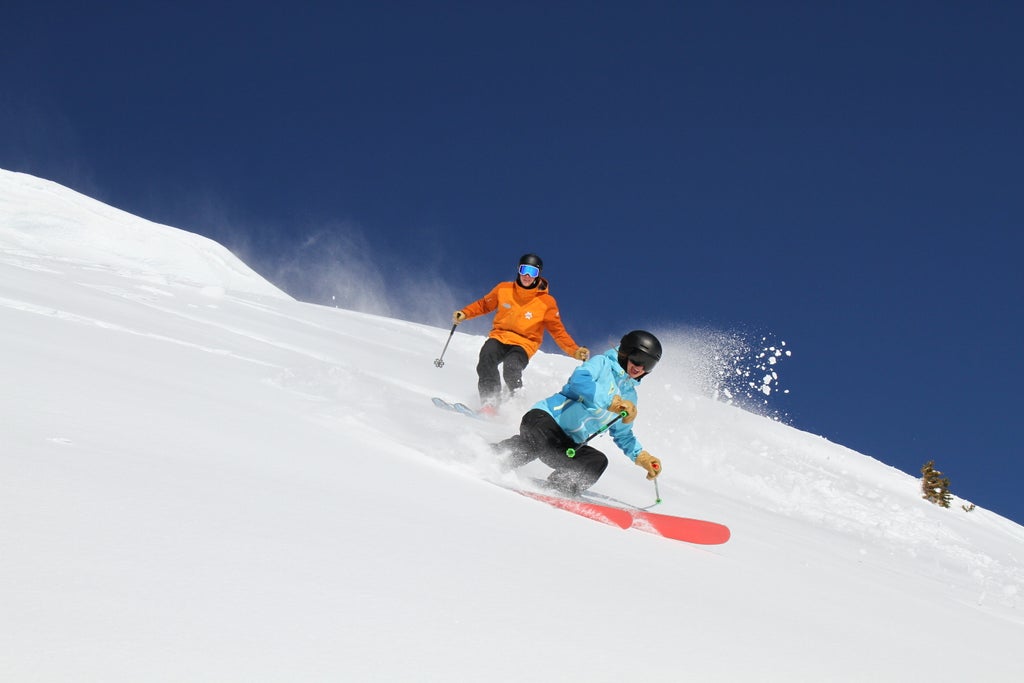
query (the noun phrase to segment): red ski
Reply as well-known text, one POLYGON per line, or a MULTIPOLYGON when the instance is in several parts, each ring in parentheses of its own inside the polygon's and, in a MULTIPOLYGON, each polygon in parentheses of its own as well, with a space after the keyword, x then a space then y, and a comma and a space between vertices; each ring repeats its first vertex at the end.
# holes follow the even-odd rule
POLYGON ((728 541, 731 535, 729 528, 725 525, 704 520, 680 517, 640 510, 630 511, 634 518, 633 528, 658 534, 665 537, 692 543, 712 545, 722 544, 728 541))
POLYGON ((513 490, 525 496, 597 521, 625 529, 633 528, 672 539, 691 543, 713 545, 727 542, 731 534, 727 526, 710 521, 680 517, 636 509, 627 509, 580 499, 570 499, 514 488, 513 490))
POLYGON ((523 495, 546 503, 560 509, 566 510, 585 517, 624 529, 630 528, 634 522, 634 518, 630 511, 587 501, 563 498, 519 489, 511 489, 523 495))

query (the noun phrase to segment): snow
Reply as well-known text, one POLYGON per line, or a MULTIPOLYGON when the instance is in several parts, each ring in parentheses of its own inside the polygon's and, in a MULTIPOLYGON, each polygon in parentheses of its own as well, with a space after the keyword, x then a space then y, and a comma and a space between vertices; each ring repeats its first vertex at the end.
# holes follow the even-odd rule
MULTIPOLYGON (((1024 527, 958 498, 945 510, 922 500, 918 479, 819 437, 716 400, 693 383, 703 359, 684 335, 666 334, 666 358, 640 388, 637 436, 664 463, 658 511, 725 522, 733 533, 725 546, 696 546, 597 523, 517 495, 485 481, 500 477, 487 444, 510 435, 528 404, 558 389, 576 363, 564 356, 539 353, 526 371, 526 394, 491 422, 435 410, 431 395, 473 403, 479 336, 455 333, 440 369, 433 366, 450 330, 294 301, 211 240, 132 216, 39 178, 0 170, 0 353, 4 382, 0 460, 0 681, 328 681, 916 680, 927 670, 951 679, 1018 680, 1024 671, 1018 648, 1024 637, 1024 527)), ((640 504, 652 503, 655 490, 605 435, 594 441, 612 461, 597 490, 640 504)))

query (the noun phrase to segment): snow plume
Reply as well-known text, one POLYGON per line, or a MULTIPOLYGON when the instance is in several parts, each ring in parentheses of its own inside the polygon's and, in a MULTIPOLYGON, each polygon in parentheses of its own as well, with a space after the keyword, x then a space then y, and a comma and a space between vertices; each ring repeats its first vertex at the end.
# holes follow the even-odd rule
POLYGON ((441 324, 448 320, 456 305, 456 298, 441 272, 442 258, 427 252, 418 262, 399 261, 395 255, 399 251, 376 244, 364 229, 356 223, 345 222, 309 230, 305 238, 293 245, 286 245, 276 259, 266 265, 269 278, 285 291, 302 301, 417 322, 441 324))
POLYGON ((734 405, 779 421, 786 421, 786 414, 773 401, 778 394, 786 394, 790 391, 780 384, 781 363, 793 355, 786 341, 775 341, 770 334, 748 334, 737 331, 725 331, 707 328, 691 328, 668 332, 662 340, 671 350, 673 361, 683 366, 687 384, 695 391, 728 405, 734 405))
POLYGON ((315 230, 307 234, 304 239, 290 246, 271 265, 271 279, 286 291, 303 301, 388 316, 394 313, 387 301, 385 280, 368 242, 358 228, 345 224, 315 230))

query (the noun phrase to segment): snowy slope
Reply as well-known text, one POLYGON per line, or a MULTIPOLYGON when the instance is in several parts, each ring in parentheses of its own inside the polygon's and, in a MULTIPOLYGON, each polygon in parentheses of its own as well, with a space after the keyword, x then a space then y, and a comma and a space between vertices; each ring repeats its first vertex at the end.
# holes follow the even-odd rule
MULTIPOLYGON (((1024 528, 982 508, 944 510, 921 500, 918 480, 840 445, 703 397, 689 381, 694 348, 686 336, 665 331, 666 359, 642 387, 637 433, 647 449, 664 460, 661 511, 726 522, 734 535, 726 546, 693 546, 605 526, 535 503, 483 481, 496 474, 486 443, 511 435, 528 403, 557 389, 575 364, 567 357, 539 354, 526 372, 528 398, 489 423, 434 410, 429 396, 473 401, 479 337, 456 333, 440 370, 433 365, 449 330, 295 302, 208 239, 127 215, 44 180, 0 170, 0 354, 4 424, 0 457, 0 681, 346 680, 414 681, 829 680, 915 680, 933 664, 947 679, 1018 680, 1024 669, 1017 647, 1024 636, 1024 528)), ((597 440, 613 461, 597 489, 640 504, 653 501, 652 484, 604 437, 597 440)))

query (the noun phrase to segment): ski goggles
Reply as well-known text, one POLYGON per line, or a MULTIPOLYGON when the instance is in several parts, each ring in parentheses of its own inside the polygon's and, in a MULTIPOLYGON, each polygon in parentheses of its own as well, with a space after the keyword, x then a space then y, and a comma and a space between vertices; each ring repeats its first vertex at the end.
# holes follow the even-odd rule
POLYGON ((540 276, 540 269, 536 266, 525 264, 520 264, 518 268, 518 274, 527 276, 535 278, 540 276))
POLYGON ((635 365, 643 368, 647 372, 651 372, 659 360, 648 354, 638 349, 635 349, 627 355, 628 360, 635 365))

